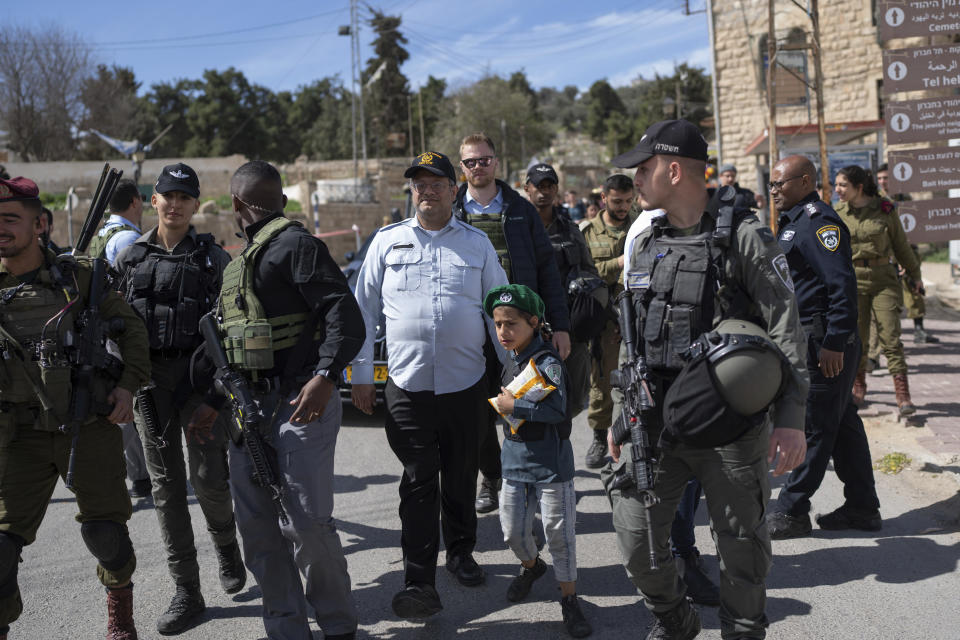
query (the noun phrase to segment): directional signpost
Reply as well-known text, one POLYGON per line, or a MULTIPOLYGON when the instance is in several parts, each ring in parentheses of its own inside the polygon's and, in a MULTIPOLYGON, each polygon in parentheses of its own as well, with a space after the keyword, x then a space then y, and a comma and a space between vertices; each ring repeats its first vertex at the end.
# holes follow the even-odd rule
POLYGON ((944 98, 930 98, 897 102, 888 102, 885 106, 885 118, 887 126, 887 142, 891 144, 912 143, 930 141, 941 141, 954 137, 960 138, 960 97, 946 97, 944 98))
POLYGON ((889 176, 889 192, 894 193, 903 193, 960 188, 960 147, 940 147, 935 148, 901 151, 892 151, 888 152, 889 176))
POLYGON ((945 45, 902 49, 884 50, 883 55, 883 67, 884 71, 883 88, 886 93, 917 90, 960 88, 960 45, 945 45))
POLYGON ((944 198, 937 198, 926 200, 912 200, 898 203, 898 211, 903 226, 911 243, 934 242, 943 242, 949 239, 960 238, 960 199, 944 198))
POLYGON ((918 36, 934 36, 960 32, 960 4, 952 0, 911 0, 879 0, 877 4, 878 26, 881 40, 918 36))

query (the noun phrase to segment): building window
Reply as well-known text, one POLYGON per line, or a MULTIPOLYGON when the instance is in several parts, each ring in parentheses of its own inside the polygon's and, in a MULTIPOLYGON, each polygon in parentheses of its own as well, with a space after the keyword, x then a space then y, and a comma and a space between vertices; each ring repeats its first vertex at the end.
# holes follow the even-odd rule
MULTIPOLYGON (((810 104, 808 63, 807 65, 807 51, 803 49, 785 49, 781 48, 777 54, 774 72, 774 93, 777 106, 802 106, 810 104)), ((761 64, 761 86, 766 90, 768 61, 767 34, 763 34, 759 39, 759 49, 761 64)), ((801 45, 806 43, 806 34, 801 28, 793 28, 779 45, 801 45)))

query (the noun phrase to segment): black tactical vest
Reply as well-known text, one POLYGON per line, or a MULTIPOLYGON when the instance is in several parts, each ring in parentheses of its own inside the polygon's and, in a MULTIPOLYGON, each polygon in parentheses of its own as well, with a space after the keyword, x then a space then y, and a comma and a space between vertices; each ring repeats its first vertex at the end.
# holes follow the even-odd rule
POLYGON ((549 234, 550 239, 561 278, 561 284, 566 288, 572 280, 580 275, 581 263, 581 253, 579 247, 573 238, 570 226, 572 223, 562 214, 555 210, 554 217, 554 225, 558 232, 549 234))
POLYGON ((209 254, 214 237, 209 234, 197 234, 195 251, 179 254, 150 252, 146 246, 139 244, 131 245, 129 260, 130 267, 125 279, 125 299, 143 320, 147 329, 151 350, 194 350, 200 343, 199 318, 213 308, 219 291, 217 285, 218 269, 209 254))
POLYGON ((707 229, 690 236, 667 236, 668 225, 666 216, 654 218, 652 232, 645 240, 634 245, 627 285, 633 291, 638 321, 638 336, 644 340, 647 365, 654 371, 666 374, 676 374, 686 362, 681 356, 701 334, 712 330, 723 318, 738 318, 756 321, 750 299, 738 283, 726 280, 725 265, 731 238, 739 225, 751 211, 735 211, 733 196, 725 200, 721 194, 721 203, 716 219, 706 214, 707 229))
MULTIPOLYGON (((568 439, 571 433, 572 425, 570 400, 571 396, 569 389, 570 379, 565 365, 557 353, 552 348, 546 347, 529 356, 536 362, 539 368, 541 357, 551 355, 561 363, 563 379, 568 385, 565 410, 566 417, 564 422, 553 424, 525 420, 515 434, 511 432, 509 426, 503 424, 503 432, 505 438, 518 442, 543 440, 546 428, 556 428, 560 439, 568 439)), ((511 357, 503 369, 501 380, 504 388, 521 373, 521 368, 515 360, 511 357)))

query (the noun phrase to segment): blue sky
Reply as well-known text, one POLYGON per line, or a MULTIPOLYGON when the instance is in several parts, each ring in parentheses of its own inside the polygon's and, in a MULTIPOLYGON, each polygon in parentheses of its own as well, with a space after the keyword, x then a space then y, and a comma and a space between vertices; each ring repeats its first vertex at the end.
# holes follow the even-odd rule
MULTIPOLYGON (((674 64, 683 62, 710 69, 706 14, 683 15, 684 0, 518 2, 495 0, 473 3, 444 0, 366 0, 389 15, 401 14, 411 56, 402 69, 416 89, 430 74, 445 78, 452 87, 472 82, 488 72, 505 75, 523 68, 534 87, 575 85, 583 89, 603 76, 616 86, 627 84, 639 75, 670 74, 674 64)), ((94 61, 131 67, 145 90, 153 82, 200 77, 204 69, 236 67, 254 82, 276 90, 292 90, 317 78, 337 74, 347 83, 350 75, 349 38, 337 36, 337 27, 349 23, 349 0, 291 1, 240 0, 135 2, 124 3, 68 0, 44 0, 42 14, 26 25, 40 27, 53 23, 77 32, 93 46, 94 61)), ((361 23, 361 56, 364 61, 371 55, 372 30, 361 23)), ((691 9, 701 9, 704 0, 690 0, 691 9)), ((361 18, 369 14, 361 1, 361 18)))

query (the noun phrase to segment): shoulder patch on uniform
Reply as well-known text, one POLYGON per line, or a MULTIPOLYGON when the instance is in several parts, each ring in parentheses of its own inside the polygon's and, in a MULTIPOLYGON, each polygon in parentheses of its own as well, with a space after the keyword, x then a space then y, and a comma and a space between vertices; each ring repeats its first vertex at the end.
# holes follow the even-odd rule
POLYGON ((544 367, 544 373, 554 385, 560 385, 562 378, 562 369, 560 364, 554 362, 544 367))
POLYGON ((896 207, 893 202, 885 198, 881 198, 880 207, 883 212, 888 214, 894 211, 896 207))
POLYGON ((836 251, 840 244, 839 226, 830 224, 822 226, 816 231, 816 235, 821 245, 828 250, 832 252, 836 251))
POLYGON ((818 208, 815 203, 810 202, 805 205, 805 210, 809 218, 815 215, 820 212, 818 208))
POLYGON ((791 229, 790 229, 783 232, 782 237, 783 241, 788 241, 792 240, 795 235, 795 230, 791 229))
POLYGON ((758 234, 764 242, 771 243, 776 241, 771 231, 766 226, 762 226, 757 229, 758 234))
POLYGON ((795 291, 794 284, 790 275, 789 265, 786 256, 781 253, 771 260, 774 271, 782 282, 791 292, 795 291))
POLYGON ((297 284, 304 284, 310 281, 313 277, 317 266, 318 248, 318 244, 312 236, 306 235, 298 238, 297 249, 294 258, 293 282, 297 284))

